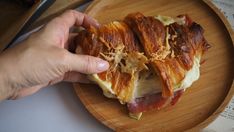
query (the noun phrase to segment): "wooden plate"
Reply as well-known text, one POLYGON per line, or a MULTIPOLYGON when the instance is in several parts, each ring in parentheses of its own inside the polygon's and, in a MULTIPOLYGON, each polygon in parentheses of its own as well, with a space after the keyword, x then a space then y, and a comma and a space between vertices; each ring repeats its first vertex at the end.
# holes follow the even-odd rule
POLYGON ((143 113, 142 119, 138 121, 128 117, 128 112, 126 106, 122 105, 116 100, 105 98, 98 87, 93 85, 89 85, 75 84, 74 86, 77 94, 87 109, 101 122, 112 129, 118 131, 182 131, 187 130, 196 131, 203 128, 217 117, 218 115, 225 107, 234 94, 234 86, 233 81, 234 69, 233 31, 225 18, 218 12, 215 13, 214 9, 217 11, 215 7, 208 1, 190 0, 97 0, 92 3, 86 11, 87 14, 97 19, 102 23, 106 23, 115 20, 119 20, 124 18, 129 13, 138 11, 143 13, 146 15, 155 15, 159 14, 174 17, 180 14, 188 14, 191 18, 204 27, 205 31, 205 36, 207 40, 212 46, 212 47, 202 58, 207 61, 201 66, 201 74, 200 79, 193 84, 182 97, 180 102, 176 105, 172 107, 168 107, 162 110, 143 113))

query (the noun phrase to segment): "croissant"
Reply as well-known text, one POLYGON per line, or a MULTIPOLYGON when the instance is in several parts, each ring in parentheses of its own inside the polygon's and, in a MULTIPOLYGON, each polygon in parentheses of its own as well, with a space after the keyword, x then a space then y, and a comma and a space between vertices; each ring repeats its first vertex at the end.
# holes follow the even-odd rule
POLYGON ((203 35, 204 30, 200 25, 194 22, 186 15, 180 15, 176 18, 161 16, 151 17, 153 16, 145 16, 138 12, 127 15, 122 21, 114 21, 96 28, 92 26, 85 30, 80 31, 75 39, 75 43, 77 43, 76 53, 89 55, 101 58, 108 61, 111 67, 106 71, 98 74, 89 75, 89 78, 101 87, 106 97, 118 99, 121 104, 127 104, 130 116, 136 119, 140 119, 142 113, 154 109, 159 110, 166 106, 176 104, 186 89, 191 86, 194 81, 198 80, 201 71, 199 70, 201 57, 210 47, 203 35))

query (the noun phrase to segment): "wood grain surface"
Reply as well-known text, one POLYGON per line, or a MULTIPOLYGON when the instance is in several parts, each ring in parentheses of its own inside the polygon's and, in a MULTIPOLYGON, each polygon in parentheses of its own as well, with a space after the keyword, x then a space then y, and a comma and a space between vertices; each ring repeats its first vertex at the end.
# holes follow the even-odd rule
POLYGON ((200 79, 193 84, 185 93, 177 104, 158 111, 155 110, 143 113, 142 119, 138 121, 128 117, 128 112, 126 106, 122 105, 116 100, 104 97, 100 88, 96 85, 74 84, 75 91, 85 106, 92 115, 105 125, 116 131, 182 131, 186 130, 191 131, 197 131, 203 128, 216 118, 229 102, 234 93, 234 86, 233 82, 234 72, 234 66, 233 31, 225 18, 210 1, 190 0, 146 0, 142 1, 138 0, 95 0, 86 11, 86 13, 100 21, 102 23, 107 23, 114 20, 121 20, 129 13, 138 11, 143 13, 146 15, 163 15, 175 17, 180 14, 188 14, 193 20, 202 25, 205 30, 205 36, 207 40, 213 47, 203 56, 202 60, 205 60, 205 63, 201 65, 201 74, 200 79))

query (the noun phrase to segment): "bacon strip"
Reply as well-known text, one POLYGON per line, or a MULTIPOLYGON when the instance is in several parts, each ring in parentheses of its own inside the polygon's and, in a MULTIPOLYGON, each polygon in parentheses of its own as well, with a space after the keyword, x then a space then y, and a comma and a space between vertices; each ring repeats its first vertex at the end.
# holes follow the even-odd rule
POLYGON ((174 92, 174 97, 166 97, 166 98, 161 96, 161 93, 157 93, 148 95, 144 97, 138 98, 137 98, 133 101, 127 104, 129 112, 135 114, 142 112, 143 112, 155 109, 159 110, 169 105, 169 104, 174 105, 178 102, 182 95, 184 91, 185 90, 180 90, 176 92, 174 92))

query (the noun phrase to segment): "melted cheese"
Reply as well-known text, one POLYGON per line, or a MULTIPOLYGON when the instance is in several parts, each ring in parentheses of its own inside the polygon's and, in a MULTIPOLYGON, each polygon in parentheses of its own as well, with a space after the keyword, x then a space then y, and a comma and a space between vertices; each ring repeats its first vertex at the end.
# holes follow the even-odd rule
POLYGON ((134 119, 139 120, 141 118, 142 114, 142 112, 138 113, 129 113, 129 116, 134 119))
POLYGON ((200 66, 200 57, 195 57, 194 59, 193 66, 186 74, 185 78, 182 80, 180 88, 183 89, 185 89, 191 86, 193 82, 199 79, 200 73, 200 68, 199 70, 200 66))
POLYGON ((136 72, 141 71, 144 69, 147 69, 148 71, 148 66, 147 68, 146 64, 148 61, 147 57, 142 53, 136 52, 132 52, 128 53, 124 58, 125 62, 125 65, 121 63, 120 64, 121 72, 123 72, 131 74, 136 72))
POLYGON ((90 80, 94 81, 96 83, 102 88, 103 92, 104 95, 109 98, 115 98, 115 94, 113 90, 112 91, 112 86, 111 82, 104 81, 99 78, 97 74, 93 74, 88 76, 90 80))
POLYGON ((164 26, 166 26, 176 22, 177 23, 180 25, 184 25, 185 23, 185 17, 178 18, 174 18, 166 16, 162 16, 158 15, 159 16, 155 16, 155 20, 156 19, 162 22, 164 26))
POLYGON ((172 18, 167 16, 161 16, 159 15, 154 18, 160 21, 165 25, 163 26, 169 25, 175 22, 176 21, 172 18))
POLYGON ((158 76, 157 76, 151 72, 147 71, 143 71, 145 72, 141 72, 138 78, 136 87, 134 93, 134 97, 132 98, 136 98, 143 97, 148 94, 151 94, 161 92, 160 80, 158 76))

